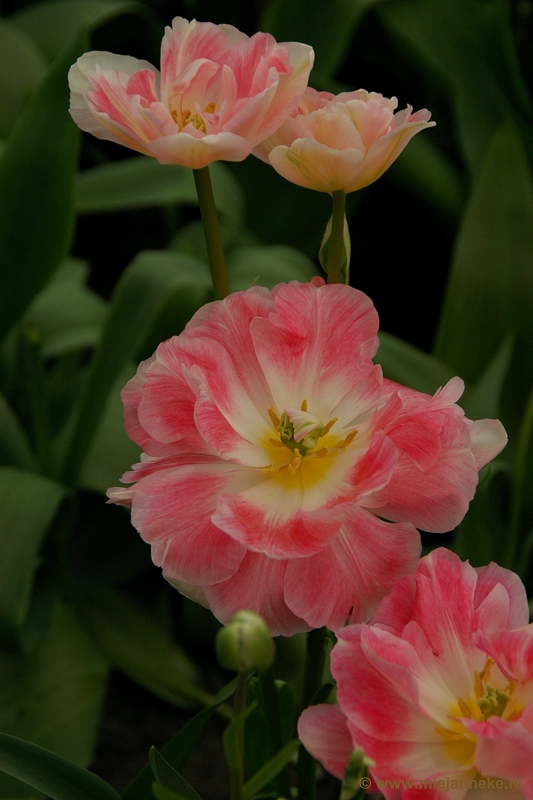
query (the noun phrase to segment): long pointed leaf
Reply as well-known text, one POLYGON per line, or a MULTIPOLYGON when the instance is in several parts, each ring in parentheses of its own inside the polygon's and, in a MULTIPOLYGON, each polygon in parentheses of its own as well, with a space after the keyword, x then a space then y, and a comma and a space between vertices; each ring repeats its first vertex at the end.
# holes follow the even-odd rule
POLYGON ((45 793, 55 800, 120 800, 120 795, 108 784, 92 773, 73 763, 42 748, 6 734, 0 734, 0 769, 10 775, 45 793))
POLYGON ((79 132, 67 113, 68 103, 67 71, 70 65, 86 47, 86 34, 82 31, 66 48, 48 70, 44 79, 23 110, 6 144, 0 163, 0 282, 2 289, 0 296, 0 338, 5 335, 64 258, 70 241, 73 218, 73 182, 78 150, 79 132))

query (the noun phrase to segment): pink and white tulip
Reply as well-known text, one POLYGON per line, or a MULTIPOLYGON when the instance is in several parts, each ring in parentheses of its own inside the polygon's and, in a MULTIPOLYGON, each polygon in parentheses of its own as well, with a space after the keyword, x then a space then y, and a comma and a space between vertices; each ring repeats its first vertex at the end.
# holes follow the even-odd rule
POLYGON ((471 422, 456 404, 464 385, 456 378, 433 397, 406 389, 382 378, 382 370, 371 361, 377 349, 378 316, 369 298, 351 287, 315 279, 310 283, 280 284, 271 291, 258 286, 202 307, 180 335, 161 344, 122 391, 128 435, 144 449, 143 460, 121 479, 132 486, 109 490, 110 501, 132 506, 132 523, 152 546, 152 558, 179 591, 208 606, 223 623, 245 607, 262 615, 273 634, 288 635, 324 625, 336 629, 348 619, 366 621, 397 579, 415 569, 421 547, 416 525, 430 531, 448 531, 461 521, 475 492, 479 468, 501 450, 507 438, 499 421, 471 422))
POLYGON ((388 99, 377 93, 361 90, 334 95, 308 88, 292 114, 271 137, 254 149, 254 154, 271 165, 286 179, 300 186, 331 194, 336 191, 352 192, 365 187, 377 180, 389 167, 416 133, 435 124, 429 121, 431 114, 425 109, 412 114, 412 106, 394 114, 398 103, 396 98, 388 99))
POLYGON ((148 62, 105 52, 85 53, 70 70, 71 105, 70 112, 78 127, 100 138, 117 142, 166 164, 179 164, 196 169, 204 167, 216 160, 241 161, 250 154, 252 147, 271 135, 291 112, 305 89, 314 58, 313 50, 309 46, 294 42, 278 44, 271 35, 262 32, 249 37, 232 26, 186 20, 177 16, 163 37, 161 55, 161 73, 148 62))
POLYGON ((447 549, 438 549, 420 561, 415 574, 402 578, 377 609, 370 625, 356 624, 337 631, 338 642, 332 653, 332 672, 338 684, 337 706, 320 705, 307 709, 299 720, 299 735, 305 745, 332 773, 341 778, 352 748, 361 746, 376 765, 371 771, 374 784, 388 800, 461 800, 465 798, 533 798, 533 625, 528 625, 529 613, 525 590, 517 575, 494 564, 475 569, 447 549))

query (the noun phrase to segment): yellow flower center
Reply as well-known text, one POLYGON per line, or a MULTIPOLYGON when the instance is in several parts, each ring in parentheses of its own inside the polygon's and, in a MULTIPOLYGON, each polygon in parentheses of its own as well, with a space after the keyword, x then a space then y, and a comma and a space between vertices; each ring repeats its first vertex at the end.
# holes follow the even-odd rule
POLYGON ((355 428, 343 438, 330 432, 338 420, 335 416, 324 424, 318 417, 309 412, 307 400, 303 399, 300 409, 286 408, 279 417, 274 408, 269 408, 268 413, 276 434, 269 435, 264 443, 272 463, 262 471, 268 477, 276 476, 285 483, 292 484, 291 477, 298 474, 304 487, 308 487, 321 480, 331 465, 331 457, 343 452, 353 441, 359 432, 355 428))
POLYGON ((459 718, 461 717, 478 721, 487 720, 495 715, 509 721, 519 718, 524 708, 512 697, 517 684, 507 681, 498 668, 492 680, 491 675, 495 666, 495 661, 488 656, 483 670, 474 672, 474 683, 471 691, 467 696, 459 698, 450 708, 449 721, 445 727, 437 726, 435 730, 443 738, 447 756, 462 767, 474 767, 474 760, 477 735, 469 730, 459 718))
MULTIPOLYGON (((188 124, 192 124, 197 129, 205 133, 206 133, 206 124, 201 114, 197 113, 193 115, 189 109, 185 109, 180 119, 179 113, 175 108, 171 108, 170 112, 180 131, 188 124)), ((215 103, 211 101, 204 109, 203 113, 207 113, 212 114, 215 109, 215 103)))

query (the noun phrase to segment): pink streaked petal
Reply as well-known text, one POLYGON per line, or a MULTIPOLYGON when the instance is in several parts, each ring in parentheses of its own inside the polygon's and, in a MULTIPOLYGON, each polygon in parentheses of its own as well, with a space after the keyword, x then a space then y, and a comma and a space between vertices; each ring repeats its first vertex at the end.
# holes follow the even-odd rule
POLYGON ((509 595, 505 587, 501 584, 496 584, 476 609, 474 627, 489 635, 494 632, 508 627, 508 622, 510 606, 510 600, 509 595))
POLYGON ((421 121, 417 122, 407 123, 404 127, 395 129, 373 142, 367 152, 363 163, 358 175, 350 184, 346 185, 344 190, 348 193, 366 187, 378 179, 390 166, 399 155, 414 135, 422 130, 436 123, 421 121))
POLYGON ((374 141, 388 132, 391 126, 393 119, 393 114, 390 107, 391 101, 380 96, 361 100, 349 100, 346 104, 354 124, 361 136, 365 150, 368 150, 374 141))
POLYGON ((338 418, 338 427, 343 428, 350 428, 358 423, 358 418, 369 411, 372 407, 381 397, 383 392, 382 383, 382 371, 379 364, 369 368, 368 375, 364 377, 352 388, 346 393, 336 407, 331 412, 333 416, 338 418))
POLYGON ((369 507, 375 507, 372 495, 383 489, 391 479, 397 462, 397 451, 393 443, 382 431, 378 431, 373 437, 368 448, 355 464, 349 479, 354 489, 354 500, 356 497, 361 505, 369 507))
POLYGON ((377 348, 377 314, 369 298, 351 287, 340 284, 318 286, 294 283, 289 285, 282 284, 273 291, 275 310, 267 319, 256 319, 251 322, 250 329, 258 359, 275 401, 279 414, 286 406, 299 408, 304 398, 310 401, 309 411, 326 422, 330 419, 333 410, 352 386, 369 373, 368 360, 374 355, 377 348))
POLYGON ((330 542, 339 529, 341 522, 326 510, 317 509, 311 513, 306 513, 301 509, 303 493, 296 491, 287 491, 284 485, 271 478, 267 479, 263 478, 262 482, 237 495, 227 495, 220 499, 212 520, 216 525, 248 549, 279 559, 298 559, 320 551, 330 542))
POLYGON ((219 492, 249 484, 252 477, 248 471, 237 470, 231 466, 214 459, 210 463, 196 464, 174 468, 160 469, 146 476, 136 484, 132 507, 132 523, 140 532, 143 539, 152 545, 152 556, 155 563, 162 568, 169 577, 192 584, 201 584, 223 580, 236 571, 245 553, 241 546, 213 525, 211 519, 219 492))
POLYGON ((533 734, 522 725, 520 720, 509 722, 494 715, 485 721, 477 722, 465 719, 464 724, 477 735, 476 757, 475 758, 476 766, 482 775, 495 775, 501 778, 510 779, 531 779, 533 775, 533 734))
POLYGON ((273 69, 269 84, 258 94, 238 100, 230 111, 225 115, 224 130, 246 137, 253 146, 262 139, 262 131, 261 124, 276 94, 278 86, 278 73, 273 69))
POLYGON ((184 596, 190 599, 208 609, 209 605, 205 596, 203 589, 199 586, 192 585, 172 578, 163 571, 163 576, 165 580, 184 596))
POLYGON ((162 41, 161 52, 161 86, 162 96, 166 97, 170 86, 188 65, 200 58, 219 63, 228 63, 231 57, 231 49, 223 32, 218 26, 208 22, 189 21, 177 16, 172 22, 172 27, 167 27, 162 41))
POLYGON ((113 504, 122 505, 126 507, 131 507, 134 493, 134 487, 112 487, 107 490, 108 503, 113 504))
POLYGON ((517 574, 492 562, 484 567, 476 568, 477 580, 474 603, 475 607, 480 606, 484 598, 498 585, 505 587, 509 597, 509 614, 508 619, 502 627, 507 628, 519 628, 527 625, 529 621, 529 609, 525 587, 517 574))
POLYGON ((126 91, 128 95, 132 97, 137 95, 149 104, 159 102, 159 98, 157 89, 158 73, 152 68, 145 68, 134 72, 128 79, 126 85, 126 91))
POLYGON ((439 456, 441 449, 441 427, 435 418, 428 415, 417 415, 408 418, 403 422, 399 419, 397 425, 388 430, 388 434, 396 446, 401 452, 406 454, 421 472, 426 472, 433 467, 439 456))
POLYGON ((310 630, 309 626, 291 612, 284 601, 283 590, 284 579, 287 562, 268 558, 264 555, 247 552, 237 572, 229 579, 223 582, 204 587, 206 597, 215 616, 224 624, 239 610, 244 608, 252 610, 261 615, 268 626, 272 636, 282 635, 290 636, 297 632, 302 632, 310 630))
POLYGON ((501 452, 507 443, 507 435, 503 426, 499 420, 485 419, 483 420, 474 421, 471 431, 472 452, 476 462, 477 470, 481 469, 486 464, 501 452))
POLYGON ((347 726, 347 720, 338 705, 321 704, 305 708, 298 721, 298 735, 308 752, 322 764, 327 771, 342 780, 351 752, 354 748, 354 744, 347 726))
MULTIPOLYGON (((240 435, 227 420, 213 401, 208 396, 200 396, 196 402, 194 410, 194 418, 195 424, 203 439, 222 459, 229 459, 240 464, 255 468, 265 468, 269 466, 268 453, 256 443, 248 441, 240 435)), ((264 421, 261 427, 266 437, 270 433, 269 428, 264 421)))
POLYGON ((224 301, 208 303, 199 309, 185 328, 185 334, 195 337, 205 337, 222 345, 230 357, 234 368, 246 392, 252 398, 256 408, 269 408, 274 402, 266 380, 258 361, 250 332, 250 322, 256 317, 266 318, 275 306, 269 291, 261 287, 255 287, 245 292, 236 292, 229 295, 224 301))
POLYGON ((163 443, 170 443, 185 439, 194 447, 206 446, 194 423, 193 415, 196 396, 187 383, 181 371, 172 373, 157 361, 148 368, 148 374, 143 386, 142 393, 138 406, 138 417, 140 425, 153 439, 163 443))
POLYGON ((364 155, 362 151, 352 148, 341 150, 334 150, 328 146, 311 139, 300 138, 295 140, 289 147, 282 145, 274 147, 268 155, 268 159, 276 171, 286 179, 302 187, 331 194, 336 191, 347 191, 347 187, 352 185, 356 182, 364 155))
POLYGON ((416 593, 416 581, 414 575, 406 575, 397 581, 390 592, 381 602, 372 619, 372 624, 383 628, 400 636, 402 631, 412 618, 414 602, 416 593))
POLYGON ((200 58, 186 65, 186 66, 166 88, 162 100, 171 108, 177 111, 179 118, 183 120, 183 115, 186 110, 193 114, 198 110, 201 114, 208 102, 207 93, 208 87, 220 72, 220 66, 214 62, 200 58))
POLYGON ((531 681, 533 677, 533 623, 522 628, 511 630, 500 630, 488 635, 480 631, 474 634, 474 641, 477 646, 494 659, 501 670, 511 681, 531 681))
POLYGON ((222 132, 197 138, 184 130, 177 134, 161 137, 151 142, 147 146, 148 154, 154 156, 161 164, 179 164, 194 169, 201 169, 217 160, 240 161, 244 160, 251 152, 251 145, 247 140, 240 136, 230 133, 222 132))
POLYGON ((285 584, 285 597, 288 605, 294 613, 303 618, 314 627, 325 625, 334 630, 343 626, 349 617, 352 623, 369 619, 379 602, 402 575, 415 569, 420 551, 420 538, 415 528, 407 524, 401 525, 385 523, 367 512, 354 506, 346 513, 341 530, 329 545, 316 555, 288 563, 285 584))

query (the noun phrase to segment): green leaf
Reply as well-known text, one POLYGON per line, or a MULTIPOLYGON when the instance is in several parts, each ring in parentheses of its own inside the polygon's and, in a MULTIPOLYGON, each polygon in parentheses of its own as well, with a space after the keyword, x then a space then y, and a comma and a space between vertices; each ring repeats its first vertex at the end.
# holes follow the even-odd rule
POLYGON ((380 347, 374 359, 377 363, 381 364, 385 376, 391 380, 429 394, 433 394, 436 390, 447 383, 456 373, 435 357, 427 354, 415 347, 381 330, 379 334, 380 347))
POLYGON ((473 419, 492 418, 498 418, 502 391, 503 390, 513 351, 513 337, 508 335, 498 350, 475 385, 467 390, 461 402, 467 416, 473 419))
POLYGON ((297 739, 290 742, 259 770, 243 787, 243 796, 244 800, 248 800, 258 792, 274 778, 278 775, 281 770, 288 764, 294 754, 299 748, 300 743, 297 739))
POLYGON ((128 437, 124 427, 124 415, 120 392, 128 380, 135 374, 136 367, 132 362, 120 375, 111 390, 96 432, 83 467, 80 479, 80 487, 90 489, 105 494, 108 488, 116 484, 124 472, 140 459, 140 447, 128 437))
POLYGON ((109 312, 76 413, 76 418, 71 430, 61 474, 66 482, 73 484, 78 482, 79 475, 103 413, 111 390, 121 372, 150 336, 159 316, 166 310, 171 299, 181 298, 187 303, 187 290, 190 285, 205 285, 203 275, 197 276, 197 261, 186 256, 165 251, 147 251, 138 255, 122 275, 113 295, 109 312))
POLYGON ((53 59, 69 39, 84 25, 93 30, 110 20, 127 13, 137 14, 146 17, 150 16, 146 6, 140 3, 108 0, 52 0, 27 6, 12 15, 11 20, 37 43, 49 60, 53 59))
MULTIPOLYGON (((97 213, 182 204, 187 205, 198 205, 198 200, 192 170, 178 165, 162 165, 155 160, 146 156, 137 156, 123 161, 97 166, 80 174, 77 181, 77 209, 80 214, 97 213)), ((216 204, 220 213, 228 217, 237 227, 241 224, 243 213, 243 203, 239 185, 228 168, 219 162, 210 165, 210 172, 216 204)))
POLYGON ((382 0, 329 0, 327 6, 320 0, 272 0, 267 6, 261 22, 260 29, 272 33, 278 41, 300 41, 311 45, 315 51, 315 64, 316 70, 327 75, 334 73, 342 63, 350 45, 354 31, 366 11, 382 0))
MULTIPOLYGON (((234 692, 239 678, 235 678, 214 697, 211 704, 194 716, 162 749, 162 756, 178 771, 183 771, 206 723, 215 712, 234 692)), ((123 800, 146 800, 152 779, 151 769, 148 765, 139 773, 122 794, 123 800)))
POLYGON ((70 241, 73 217, 73 180, 77 157, 79 132, 66 111, 68 100, 67 71, 71 63, 86 47, 86 37, 84 33, 76 36, 47 71, 45 78, 24 108, 6 144, 0 163, 0 280, 2 287, 0 298, 0 338, 5 335, 60 264, 65 255, 70 241))
POLYGON ((9 134, 26 101, 38 85, 45 73, 47 64, 41 53, 30 38, 15 25, 11 21, 2 19, 0 23, 0 138, 6 138, 9 134))
POLYGON ((53 280, 37 295, 26 312, 24 322, 33 325, 39 332, 42 344, 42 354, 44 358, 57 357, 81 348, 94 347, 98 341, 106 314, 106 303, 95 293, 83 285, 81 278, 84 272, 68 262, 55 275, 53 280))
MULTIPOLYGON (((0 654, 0 730, 46 748, 63 757, 81 764, 87 764, 92 759, 95 736, 100 718, 108 670, 107 664, 80 627, 73 612, 69 607, 57 603, 50 633, 30 655, 0 654)), ((25 796, 29 793, 18 781, 0 772, 0 797, 25 796)))
POLYGON ((38 564, 39 549, 61 502, 67 494, 67 489, 54 481, 35 473, 11 467, 1 467, 0 472, 0 505, 2 509, 0 520, 0 547, 2 554, 0 565, 0 639, 5 647, 17 648, 20 644, 30 607, 34 577, 38 564))
POLYGON ((108 784, 89 771, 45 749, 9 735, 0 733, 0 769, 10 775, 45 793, 55 800, 120 800, 120 795, 108 784))
POLYGON ((188 800, 202 800, 200 796, 190 785, 162 756, 155 747, 151 747, 149 756, 151 768, 159 785, 171 791, 188 800))
POLYGON ((533 189, 523 145, 515 127, 509 120, 497 130, 487 151, 483 165, 476 178, 456 247, 436 344, 436 355, 467 381, 476 383, 507 336, 516 334, 514 356, 502 401, 505 423, 512 425, 519 418, 533 380, 533 317, 531 311, 533 301, 533 189))
POLYGON ((258 246, 241 247, 232 251, 227 258, 227 267, 232 291, 246 290, 256 283, 271 289, 278 283, 293 280, 308 282, 317 272, 313 262, 301 252, 292 247, 281 245, 258 246))
POLYGON ((16 466, 32 470, 35 468, 35 460, 27 437, 24 429, 18 419, 15 413, 3 395, 0 392, 0 464, 10 466, 16 466))
POLYGON ((149 614, 137 603, 120 592, 108 591, 88 596, 80 607, 80 613, 96 643, 114 665, 142 685, 161 698, 182 708, 189 708, 212 701, 212 697, 198 687, 196 671, 192 663, 154 617, 149 614))
POLYGON ((152 787, 152 792, 154 797, 158 800, 189 800, 182 794, 177 794, 170 790, 165 787, 161 786, 155 782, 153 782, 152 787))
POLYGON ((421 3, 416 0, 397 0, 381 4, 377 12, 394 35, 407 43, 421 58, 420 66, 435 71, 451 85, 464 149, 471 165, 479 164, 495 128, 507 117, 512 116, 519 125, 524 116, 531 118, 531 100, 522 76, 515 47, 508 3, 503 0, 430 0, 421 3))

